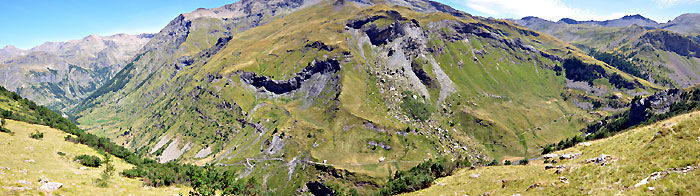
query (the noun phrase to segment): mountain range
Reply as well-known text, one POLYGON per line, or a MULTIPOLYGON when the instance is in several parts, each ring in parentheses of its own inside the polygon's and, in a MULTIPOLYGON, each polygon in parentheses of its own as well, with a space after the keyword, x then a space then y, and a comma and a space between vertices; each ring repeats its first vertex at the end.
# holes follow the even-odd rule
POLYGON ((694 108, 698 90, 676 91, 668 89, 693 87, 700 79, 700 14, 684 14, 666 23, 659 23, 637 14, 606 21, 579 21, 564 18, 556 22, 533 17, 505 20, 474 16, 434 1, 420 0, 243 0, 220 7, 180 14, 155 34, 95 36, 64 42, 45 43, 29 50, 22 50, 9 46, 0 50, 0 85, 63 114, 84 130, 127 148, 140 157, 151 158, 160 164, 185 164, 222 166, 236 170, 237 177, 262 179, 262 186, 277 194, 340 194, 341 190, 351 190, 361 194, 392 194, 415 191, 415 187, 396 184, 422 182, 422 188, 428 187, 434 178, 448 175, 434 172, 421 180, 402 176, 425 168, 435 160, 458 160, 455 167, 496 165, 506 161, 527 161, 555 148, 562 149, 575 138, 599 139, 637 125, 694 108))
POLYGON ((13 46, 7 46, 0 51, 0 85, 5 87, 50 108, 61 111, 66 111, 74 106, 110 79, 117 72, 126 65, 131 58, 152 38, 153 34, 128 35, 124 33, 111 36, 100 36, 92 35, 82 39, 63 42, 48 42, 27 50, 18 49, 13 46))
MULTIPOLYGON (((697 83, 700 78, 697 66, 700 61, 697 55, 700 50, 700 19, 700 14, 684 14, 666 23, 659 23, 639 15, 626 16, 619 19, 603 21, 577 21, 569 19, 563 19, 557 22, 549 21, 534 17, 527 17, 512 21, 529 28, 552 35, 560 39, 568 42, 582 49, 594 52, 610 65, 612 61, 618 61, 620 65, 613 65, 630 73, 662 86, 673 87, 688 87, 697 83), (624 62, 631 62, 634 66, 629 63, 624 62)), ((589 52, 590 55, 596 57, 593 53, 589 52)))

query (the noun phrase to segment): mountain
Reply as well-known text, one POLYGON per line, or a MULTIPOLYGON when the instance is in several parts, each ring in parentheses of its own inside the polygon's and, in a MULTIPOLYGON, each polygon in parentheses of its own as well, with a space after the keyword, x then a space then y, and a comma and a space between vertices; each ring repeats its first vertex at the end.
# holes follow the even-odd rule
POLYGON ((592 21, 594 20, 586 21, 578 21, 573 19, 567 18, 562 18, 558 23, 575 24, 593 24, 606 27, 623 27, 633 25, 641 26, 646 27, 654 27, 660 25, 656 21, 649 19, 638 14, 636 15, 627 15, 622 17, 622 18, 610 20, 602 21, 592 21))
POLYGON ((47 42, 28 50, 21 50, 9 45, 0 51, 0 84, 5 87, 52 109, 64 111, 68 110, 107 81, 117 72, 152 38, 153 34, 128 35, 124 33, 111 36, 100 36, 92 35, 82 39, 63 42, 47 42))
MULTIPOLYGON (((699 29, 692 18, 698 14, 684 14, 667 23, 654 24, 631 23, 625 26, 605 26, 598 22, 554 22, 532 17, 526 17, 514 22, 529 28, 552 35, 585 50, 590 50, 589 55, 593 56, 624 71, 662 86, 673 87, 688 87, 700 82, 700 75, 697 71, 700 65, 700 61, 693 51, 699 40, 693 29, 699 29)), ((610 21, 626 21, 631 22, 643 20, 642 16, 633 16, 610 21)))
MULTIPOLYGON (((669 30, 677 33, 694 35, 695 37, 700 36, 700 13, 688 13, 679 16, 665 24, 660 24, 659 28, 669 30)), ((695 40, 698 41, 698 39, 695 40)))
POLYGON ((224 165, 239 169, 241 176, 255 176, 265 179, 262 184, 280 193, 305 192, 319 184, 339 184, 370 193, 380 186, 382 179, 396 171, 408 169, 429 158, 445 156, 468 158, 475 163, 512 157, 536 156, 542 146, 575 135, 598 115, 627 106, 635 95, 653 93, 660 88, 642 79, 628 74, 588 56, 576 47, 551 36, 526 29, 508 21, 475 17, 432 1, 411 0, 371 1, 266 1, 248 0, 212 9, 200 9, 178 16, 164 28, 118 73, 71 111, 81 127, 93 133, 110 137, 113 141, 159 161, 224 165))

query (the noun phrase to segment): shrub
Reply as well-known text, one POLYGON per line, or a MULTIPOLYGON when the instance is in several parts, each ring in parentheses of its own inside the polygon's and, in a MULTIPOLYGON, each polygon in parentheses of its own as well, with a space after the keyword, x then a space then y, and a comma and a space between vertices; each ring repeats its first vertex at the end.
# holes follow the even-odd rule
POLYGON ((88 155, 82 154, 84 155, 80 155, 74 158, 74 160, 79 161, 82 165, 90 167, 98 167, 102 164, 102 160, 98 157, 93 155, 88 155))
POLYGON ((528 165, 529 164, 529 160, 526 158, 524 159, 519 161, 519 164, 522 165, 528 165))
POLYGON ((420 99, 422 98, 415 95, 415 94, 409 91, 405 91, 401 93, 403 96, 402 101, 403 101, 400 105, 404 113, 405 113, 410 117, 414 119, 423 121, 428 120, 432 113, 432 107, 429 103, 425 103, 420 99), (416 98, 413 97, 416 96, 416 98))
POLYGON ((39 140, 37 139, 42 139, 44 137, 44 133, 42 132, 37 131, 39 130, 35 130, 35 132, 30 134, 30 138, 36 139, 39 140))
POLYGON ((112 165, 111 155, 104 153, 103 156, 105 161, 104 162, 105 168, 102 173, 100 177, 96 181, 97 185, 100 187, 107 187, 109 182, 109 179, 112 177, 115 170, 113 163, 112 165))
POLYGON ((67 155, 63 152, 59 151, 56 153, 61 156, 67 155))
POLYGON ((504 165, 512 165, 512 162, 509 160, 505 160, 504 165))
POLYGON ((398 171, 393 178, 388 181, 385 186, 381 188, 379 195, 393 195, 417 190, 429 187, 432 182, 437 178, 451 175, 456 169, 466 167, 471 165, 467 159, 460 159, 456 161, 452 161, 444 157, 441 158, 433 159, 423 162, 407 171, 398 171))

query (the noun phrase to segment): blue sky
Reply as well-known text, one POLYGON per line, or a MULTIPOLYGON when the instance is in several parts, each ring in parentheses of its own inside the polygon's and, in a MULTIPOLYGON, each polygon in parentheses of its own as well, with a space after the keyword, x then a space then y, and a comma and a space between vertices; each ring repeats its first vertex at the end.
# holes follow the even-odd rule
MULTIPOLYGON (((79 39, 92 34, 99 35, 110 35, 118 33, 127 33, 132 34, 157 32, 171 20, 179 14, 189 12, 201 7, 208 8, 218 7, 236 1, 234 0, 86 0, 81 1, 75 0, 1 0, 0 5, 0 17, 4 20, 0 30, 0 48, 10 44, 23 49, 28 49, 47 41, 64 41, 74 39, 79 39)), ((551 20, 557 20, 563 17, 573 18, 579 20, 602 20, 618 18, 630 14, 640 14, 661 22, 666 22, 683 13, 700 12, 700 0, 437 0, 453 7, 475 15, 499 18, 519 18, 532 15, 551 20)))

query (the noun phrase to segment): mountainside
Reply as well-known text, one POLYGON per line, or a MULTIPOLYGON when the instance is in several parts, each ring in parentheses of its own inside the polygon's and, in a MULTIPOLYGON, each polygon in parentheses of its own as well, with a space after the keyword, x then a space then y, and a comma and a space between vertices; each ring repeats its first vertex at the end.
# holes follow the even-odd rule
POLYGON ((477 195, 487 193, 491 195, 585 195, 697 195, 700 191, 697 179, 700 175, 699 161, 700 135, 697 131, 700 127, 700 112, 692 112, 650 125, 632 130, 609 138, 581 144, 566 150, 553 152, 545 156, 550 158, 531 161, 530 165, 484 167, 471 170, 466 169, 458 171, 455 175, 436 180, 431 188, 404 195, 449 195, 456 194, 477 195))
POLYGON ((592 21, 594 20, 586 21, 579 21, 572 19, 568 18, 564 18, 558 21, 560 23, 573 24, 593 24, 602 26, 607 27, 623 27, 633 25, 641 26, 646 27, 654 27, 660 25, 656 21, 649 19, 638 14, 636 15, 628 15, 621 18, 617 19, 602 21, 592 21))
POLYGON ((589 54, 596 58, 635 76, 646 79, 659 85, 670 87, 689 87, 700 81, 700 61, 694 52, 698 42, 697 33, 698 25, 696 20, 691 20, 698 14, 684 14, 669 22, 655 25, 635 22, 644 18, 640 16, 626 17, 612 21, 627 21, 625 26, 613 26, 601 24, 603 22, 554 22, 532 17, 526 17, 514 22, 529 28, 552 35, 585 50, 590 50, 589 54))
POLYGON ((98 36, 92 35, 79 40, 73 40, 65 42, 48 42, 28 50, 22 50, 9 46, 0 50, 0 84, 5 87, 35 101, 41 105, 45 105, 55 110, 67 111, 88 95, 94 91, 108 80, 117 72, 123 68, 126 64, 150 39, 153 35, 149 34, 133 35, 120 34, 111 36, 98 36))
MULTIPOLYGON (((427 158, 444 156, 467 157, 473 162, 488 161, 494 158, 527 157, 538 153, 541 146, 573 135, 595 116, 582 109, 624 107, 637 94, 657 91, 654 85, 590 58, 575 47, 552 37, 523 28, 506 21, 474 17, 431 1, 388 1, 384 2, 346 1, 242 1, 220 8, 199 10, 179 16, 154 37, 129 64, 73 111, 81 127, 105 136, 142 154, 159 158, 160 162, 175 161, 201 164, 213 163, 242 169, 241 176, 261 176, 267 186, 286 193, 302 190, 317 183, 330 183, 348 177, 333 175, 338 170, 373 179, 383 178, 395 171, 409 169, 427 158), (312 165, 329 166, 339 170, 307 169, 312 165)), ((368 189, 379 186, 374 180, 358 182, 368 189)))

